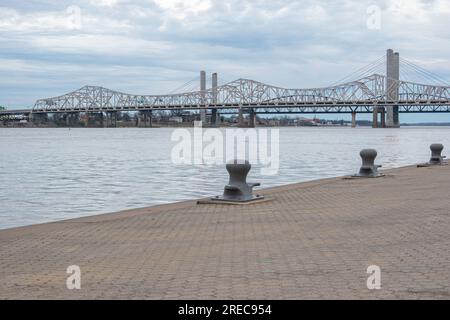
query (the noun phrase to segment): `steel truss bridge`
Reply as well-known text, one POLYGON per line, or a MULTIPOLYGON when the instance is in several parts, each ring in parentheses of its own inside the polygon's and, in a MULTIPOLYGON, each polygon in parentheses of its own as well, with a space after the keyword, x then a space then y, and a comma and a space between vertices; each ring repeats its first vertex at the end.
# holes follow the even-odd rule
POLYGON ((253 80, 241 79, 210 89, 177 94, 159 95, 139 95, 129 94, 96 86, 86 86, 78 90, 61 96, 38 100, 34 106, 32 112, 37 113, 137 111, 142 110, 184 110, 221 109, 220 113, 234 113, 240 109, 252 109, 257 113, 350 113, 354 112, 363 113, 371 113, 374 107, 399 106, 399 112, 450 112, 450 86, 430 85, 392 79, 388 82, 386 76, 378 74, 374 74, 357 80, 325 88, 301 89, 287 89, 269 85, 253 80), (386 93, 394 90, 398 92, 398 99, 391 101, 386 93), (386 83, 390 83, 390 87, 386 87, 386 83))
POLYGON ((60 96, 37 100, 33 108, 24 110, 0 110, 0 120, 11 120, 30 119, 54 113, 64 113, 66 118, 81 114, 106 113, 106 118, 123 111, 140 111, 146 120, 151 115, 150 111, 199 111, 204 114, 206 109, 216 114, 232 114, 239 113, 240 120, 244 112, 252 114, 252 119, 257 114, 320 114, 351 113, 353 122, 357 113, 374 113, 374 123, 380 111, 382 115, 382 122, 387 112, 391 122, 398 121, 398 113, 429 113, 450 112, 450 85, 435 75, 407 60, 400 58, 398 53, 394 53, 392 49, 388 49, 386 54, 358 71, 358 75, 352 75, 352 81, 342 80, 340 84, 322 88, 300 89, 290 89, 278 87, 247 79, 240 79, 217 86, 217 74, 213 74, 212 88, 206 89, 205 71, 200 72, 200 90, 191 88, 182 93, 159 95, 137 95, 120 92, 97 86, 85 86, 80 89, 60 96), (421 76, 426 81, 405 80, 411 73, 421 76), (400 61, 404 71, 400 72, 400 61), (385 70, 387 75, 381 75, 385 70))

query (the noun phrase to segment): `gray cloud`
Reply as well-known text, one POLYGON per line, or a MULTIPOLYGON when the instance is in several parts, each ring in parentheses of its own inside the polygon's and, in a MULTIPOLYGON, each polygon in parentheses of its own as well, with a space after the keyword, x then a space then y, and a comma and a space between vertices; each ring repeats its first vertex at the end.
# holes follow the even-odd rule
POLYGON ((425 1, 412 0, 376 1, 343 0, 339 1, 239 0, 197 0, 183 1, 175 0, 133 1, 129 0, 75 1, 28 1, 24 3, 6 0, 0 9, 0 104, 7 104, 13 107, 29 107, 39 98, 65 93, 86 84, 102 85, 124 91, 153 94, 168 92, 195 77, 201 69, 219 73, 220 77, 230 81, 242 76, 285 87, 307 87, 326 86, 381 56, 389 46, 400 51, 401 55, 446 78, 450 78, 448 35, 446 31, 450 17, 450 6, 447 0, 425 1), (381 9, 381 29, 372 31, 366 27, 368 6, 375 4, 381 9))

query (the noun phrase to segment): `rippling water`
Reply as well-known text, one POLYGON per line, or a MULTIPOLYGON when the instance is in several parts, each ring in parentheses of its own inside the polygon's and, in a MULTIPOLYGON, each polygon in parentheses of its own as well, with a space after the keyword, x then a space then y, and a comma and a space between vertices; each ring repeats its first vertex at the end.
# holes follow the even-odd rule
MULTIPOLYGON (((1 128, 0 133, 0 228, 6 228, 115 211, 219 194, 227 180, 227 173, 223 166, 191 165, 172 165, 171 152, 174 143, 170 140, 173 129, 168 128, 66 129, 15 129, 1 128)), ((429 157, 429 145, 437 141, 450 147, 450 128, 403 128, 399 129, 343 128, 280 128, 280 168, 277 175, 264 177, 255 165, 250 173, 249 181, 259 181, 264 187, 350 174, 357 171, 360 163, 359 150, 367 147, 376 148, 379 154, 377 161, 386 169, 426 161, 429 157)))

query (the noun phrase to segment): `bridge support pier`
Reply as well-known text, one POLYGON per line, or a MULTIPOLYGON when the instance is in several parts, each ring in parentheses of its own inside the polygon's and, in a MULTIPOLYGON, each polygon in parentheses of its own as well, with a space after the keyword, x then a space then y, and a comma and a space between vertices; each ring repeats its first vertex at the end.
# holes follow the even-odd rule
POLYGON ((244 127, 244 118, 243 109, 241 108, 239 108, 238 119, 238 127, 244 127))
POLYGON ((106 112, 105 115, 105 127, 108 128, 112 126, 112 112, 106 112))
POLYGON ((221 119, 220 114, 218 110, 219 109, 211 109, 211 125, 214 127, 220 127, 221 119))
POLYGON ((136 118, 136 126, 138 127, 142 127, 143 117, 143 116, 141 112, 138 112, 136 118))
POLYGON ((211 124, 213 127, 217 126, 218 122, 217 116, 218 112, 217 114, 217 109, 211 109, 211 124))
POLYGON ((112 125, 114 128, 117 127, 117 115, 118 111, 113 111, 112 114, 112 123, 113 121, 112 125))
POLYGON ((100 125, 102 128, 106 128, 106 118, 105 113, 101 112, 100 115, 100 125))
POLYGON ((354 128, 356 127, 356 112, 352 112, 352 122, 351 127, 354 128))
POLYGON ((77 113, 73 113, 72 116, 73 120, 75 125, 79 126, 80 124, 80 112, 75 112, 77 113))
POLYGON ((248 126, 251 128, 255 128, 256 124, 256 113, 254 109, 252 107, 249 112, 249 119, 248 126))
POLYGON ((87 127, 89 126, 90 119, 91 117, 89 113, 87 112, 86 111, 85 116, 84 126, 87 127))
POLYGON ((386 109, 386 127, 391 128, 398 128, 400 127, 399 118, 399 107, 397 106, 387 106, 386 109))
POLYGON ((95 124, 93 125, 97 126, 97 122, 100 127, 104 127, 105 118, 104 117, 104 113, 102 112, 100 112, 95 114, 95 124))
POLYGON ((86 112, 85 115, 85 127, 90 127, 90 126, 94 127, 103 126, 104 121, 102 112, 98 113, 99 112, 86 112))
POLYGON ((113 111, 109 112, 106 112, 106 127, 116 127, 117 125, 117 111, 113 111))
POLYGON ((79 113, 70 112, 65 115, 65 122, 66 126, 71 127, 75 126, 79 124, 79 113))
POLYGON ((152 127, 152 110, 143 110, 145 111, 140 111, 138 115, 138 127, 152 127))
POLYGON ((33 124, 34 125, 38 125, 43 124, 47 122, 48 122, 48 114, 46 113, 30 113, 30 119, 33 124))
POLYGON ((147 113, 147 119, 146 119, 148 123, 148 127, 150 127, 151 129, 152 125, 152 110, 148 110, 147 113))
POLYGON ((217 112, 216 119, 216 126, 219 127, 220 127, 221 121, 221 116, 219 112, 217 112))
POLYGON ((378 128, 378 107, 374 107, 373 110, 373 116, 372 127, 374 128, 378 128))
POLYGON ((375 128, 386 128, 386 112, 384 108, 382 107, 374 107, 373 110, 373 122, 372 127, 375 128), (380 121, 379 118, 379 114, 380 116, 380 121))
POLYGON ((204 109, 200 110, 200 121, 203 123, 201 124, 206 124, 206 111, 207 110, 204 109))

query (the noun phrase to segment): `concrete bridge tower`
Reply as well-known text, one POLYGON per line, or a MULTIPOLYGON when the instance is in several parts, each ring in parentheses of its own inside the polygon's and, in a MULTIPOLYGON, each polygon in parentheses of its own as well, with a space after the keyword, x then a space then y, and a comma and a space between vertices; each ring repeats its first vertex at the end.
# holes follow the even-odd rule
MULTIPOLYGON (((396 101, 399 97, 399 87, 398 83, 399 77, 399 53, 395 52, 391 49, 388 49, 386 59, 387 57, 386 64, 387 67, 386 72, 386 94, 387 100, 396 101)), ((400 126, 399 117, 399 106, 386 106, 386 127, 391 128, 397 128, 400 126)))
MULTIPOLYGON (((213 73, 212 76, 212 95, 213 93, 212 99, 213 101, 212 102, 213 104, 217 104, 217 97, 218 91, 217 93, 218 81, 218 77, 217 73, 213 73)), ((211 124, 214 126, 218 126, 220 123, 220 115, 217 110, 216 108, 215 108, 211 110, 211 124)))
MULTIPOLYGON (((200 90, 202 94, 202 104, 205 104, 206 100, 206 73, 205 71, 201 71, 200 74, 200 90)), ((206 109, 201 109, 200 112, 200 119, 204 125, 206 122, 206 109)))

